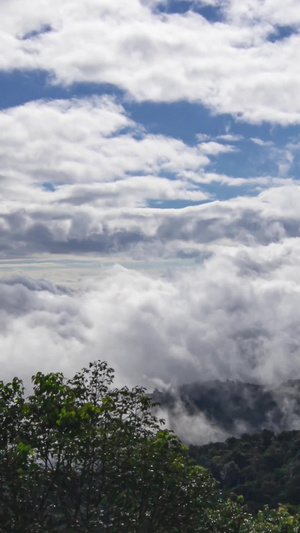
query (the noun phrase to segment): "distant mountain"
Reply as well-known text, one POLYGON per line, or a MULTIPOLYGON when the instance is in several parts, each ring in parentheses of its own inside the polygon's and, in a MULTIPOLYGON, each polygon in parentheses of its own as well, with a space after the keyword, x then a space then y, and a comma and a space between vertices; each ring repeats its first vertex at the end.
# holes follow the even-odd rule
POLYGON ((152 396, 155 401, 159 402, 170 426, 186 441, 207 442, 211 440, 223 440, 230 435, 239 436, 245 433, 255 433, 265 429, 276 432, 300 429, 300 380, 290 380, 276 387, 269 387, 257 384, 245 383, 238 381, 223 381, 215 380, 209 382, 186 384, 164 391, 155 390, 152 396), (181 426, 181 421, 185 420, 184 426, 187 427, 189 420, 194 423, 201 419, 203 423, 199 427, 200 432, 202 427, 218 430, 218 435, 224 435, 224 439, 199 435, 198 441, 194 431, 192 440, 187 433, 185 440, 181 426))

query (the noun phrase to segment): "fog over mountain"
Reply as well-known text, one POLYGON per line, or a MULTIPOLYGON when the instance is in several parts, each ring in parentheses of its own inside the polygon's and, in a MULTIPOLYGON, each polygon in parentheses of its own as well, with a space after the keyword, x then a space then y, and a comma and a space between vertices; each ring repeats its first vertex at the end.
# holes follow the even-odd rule
POLYGON ((223 440, 231 436, 239 437, 246 433, 254 434, 266 429, 278 433, 282 431, 300 430, 300 380, 291 380, 274 387, 228 380, 224 382, 217 380, 202 383, 198 382, 183 385, 162 392, 156 389, 153 394, 153 399, 160 404, 159 413, 165 416, 169 427, 173 429, 187 444, 204 444, 212 441, 223 440))
POLYGON ((166 419, 167 426, 173 428, 185 441, 199 443, 225 439, 230 436, 267 428, 277 431, 285 429, 300 429, 300 400, 299 381, 282 383, 300 376, 300 349, 298 315, 300 296, 297 286, 299 271, 290 267, 297 249, 296 242, 293 249, 280 247, 273 244, 266 264, 265 247, 257 247, 252 257, 245 246, 233 254, 219 250, 211 254, 197 266, 161 272, 154 270, 152 274, 116 265, 103 271, 102 277, 84 279, 75 287, 19 275, 2 278, 0 284, 1 314, 1 379, 8 380, 17 375, 22 378, 29 392, 31 375, 38 371, 62 371, 68 375, 95 359, 107 360, 116 372, 117 384, 144 385, 150 390, 157 389, 155 397, 162 405, 161 415, 166 419))

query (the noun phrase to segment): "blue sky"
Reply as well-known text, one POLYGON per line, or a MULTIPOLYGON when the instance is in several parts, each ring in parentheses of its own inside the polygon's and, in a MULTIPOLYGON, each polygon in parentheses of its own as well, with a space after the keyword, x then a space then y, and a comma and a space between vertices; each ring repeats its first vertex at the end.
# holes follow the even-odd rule
POLYGON ((300 10, 298 0, 283 3, 278 0, 113 0, 40 0, 38 8, 33 0, 4 0, 0 6, 0 185, 1 196, 0 239, 3 362, 11 373, 32 354, 32 371, 41 363, 39 354, 46 344, 45 369, 60 365, 68 369, 83 361, 88 350, 94 357, 100 349, 108 353, 124 379, 154 384, 190 380, 195 376, 239 378, 273 382, 290 377, 300 358, 297 316, 299 305, 300 216, 299 211, 300 86, 299 49, 300 10), (15 339, 21 339, 25 355, 21 363, 15 339), (134 345, 139 355, 131 356, 134 345))

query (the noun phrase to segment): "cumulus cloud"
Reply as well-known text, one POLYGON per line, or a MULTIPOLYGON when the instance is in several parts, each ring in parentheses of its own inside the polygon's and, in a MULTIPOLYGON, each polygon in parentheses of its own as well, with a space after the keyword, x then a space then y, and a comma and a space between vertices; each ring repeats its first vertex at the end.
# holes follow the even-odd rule
POLYGON ((259 0, 246 0, 242 2, 238 0, 230 0, 230 3, 225 0, 220 0, 219 3, 225 10, 228 17, 252 24, 258 21, 268 22, 277 26, 290 25, 296 28, 300 21, 300 16, 296 0, 287 0, 284 4, 278 0, 266 0, 262 2, 259 0))
POLYGON ((246 178, 233 177, 205 171, 212 158, 234 150, 231 145, 206 140, 193 147, 177 139, 160 135, 150 135, 130 119, 121 105, 109 97, 66 100, 40 101, 5 110, 0 113, 0 164, 2 200, 0 218, 0 255, 2 259, 34 256, 38 254, 89 254, 126 259, 151 260, 201 255, 210 245, 268 244, 299 236, 299 185, 283 176, 283 165, 291 165, 298 146, 297 142, 289 143, 284 150, 272 149, 278 160, 279 177, 261 176, 246 178), (249 186, 268 189, 253 197, 242 196, 228 201, 213 201, 203 187, 212 183, 219 183, 229 186, 249 186), (201 204, 174 210, 172 203, 177 201, 201 204))
POLYGON ((149 201, 179 201, 201 202, 209 197, 187 174, 201 172, 210 160, 197 146, 192 147, 177 139, 160 135, 150 135, 128 117, 123 107, 110 97, 90 98, 33 102, 0 112, 0 158, 1 190, 4 200, 1 206, 1 256, 26 255, 38 252, 64 253, 76 252, 105 253, 119 251, 132 243, 149 238, 135 221, 130 220, 130 212, 140 208, 147 208, 149 201))
POLYGON ((271 147, 278 160, 279 177, 255 176, 248 178, 239 178, 206 171, 212 159, 235 150, 234 146, 206 139, 193 147, 173 137, 149 134, 129 117, 122 106, 113 98, 105 96, 89 98, 32 102, 0 112, 0 186, 3 199, 0 216, 0 255, 2 259, 28 257, 43 254, 59 255, 66 254, 88 254, 126 259, 151 260, 201 255, 204 248, 224 242, 235 244, 266 244, 299 235, 298 185, 282 176, 285 164, 294 162, 288 155, 296 153, 298 144, 290 142, 284 150, 271 147), (239 197, 230 201, 214 202, 204 187, 212 183, 219 183, 227 186, 269 188, 255 197, 239 197), (174 209, 173 201, 201 204, 179 209, 174 209))
POLYGON ((141 131, 139 125, 132 122, 126 115, 124 109, 109 97, 85 99, 80 99, 31 102, 22 106, 5 110, 0 113, 1 136, 1 177, 15 178, 19 177, 23 184, 25 178, 41 184, 48 181, 56 185, 77 182, 102 182, 123 178, 126 174, 171 172, 178 175, 185 170, 196 170, 208 164, 209 160, 197 147, 189 147, 180 140, 160 135, 151 135, 141 131))
POLYGON ((126 115, 124 109, 109 97, 96 98, 85 98, 81 99, 32 102, 18 107, 5 110, 0 113, 1 136, 1 175, 10 178, 19 176, 22 181, 26 178, 41 183, 49 181, 55 184, 64 184, 69 182, 104 181, 124 177, 125 173, 154 172, 173 172, 177 174, 184 170, 201 168, 210 161, 196 148, 189 147, 179 140, 172 138, 143 134, 139 129, 126 115), (123 130, 131 128, 128 132, 123 130))
POLYGON ((49 72, 51 83, 69 85, 75 82, 91 82, 112 84, 127 92, 131 98, 140 101, 170 102, 184 99, 190 101, 202 103, 216 113, 231 113, 240 119, 253 123, 267 121, 284 125, 300 123, 300 74, 298 64, 295 60, 299 46, 299 31, 300 20, 297 0, 287 2, 250 0, 243 2, 236 0, 203 3, 221 7, 222 21, 210 22, 196 11, 190 10, 184 14, 153 11, 153 2, 133 0, 119 0, 111 3, 106 0, 66 0, 62 3, 57 0, 41 2, 38 11, 33 0, 11 0, 0 3, 0 15, 4 30, 1 35, 1 48, 6 50, 1 59, 0 68, 5 71, 15 69, 41 69, 49 72), (288 26, 292 28, 286 38, 270 38, 288 26))

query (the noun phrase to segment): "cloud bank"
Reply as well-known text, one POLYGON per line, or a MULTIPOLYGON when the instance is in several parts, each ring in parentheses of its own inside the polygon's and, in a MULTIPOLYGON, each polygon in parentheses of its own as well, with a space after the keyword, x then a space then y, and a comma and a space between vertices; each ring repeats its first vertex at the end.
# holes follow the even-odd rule
POLYGON ((25 277, 1 278, 1 365, 4 377, 8 378, 15 374, 25 374, 26 381, 35 370, 62 370, 69 374, 87 362, 98 358, 106 360, 116 369, 119 381, 133 384, 141 383, 153 388, 158 385, 219 378, 274 383, 300 376, 300 350, 298 317, 295 311, 299 306, 300 296, 298 267, 300 252, 298 240, 281 246, 273 244, 252 250, 242 246, 230 255, 227 250, 219 251, 196 268, 184 269, 172 274, 160 276, 116 266, 105 273, 97 280, 85 281, 76 289, 68 289, 25 277))

